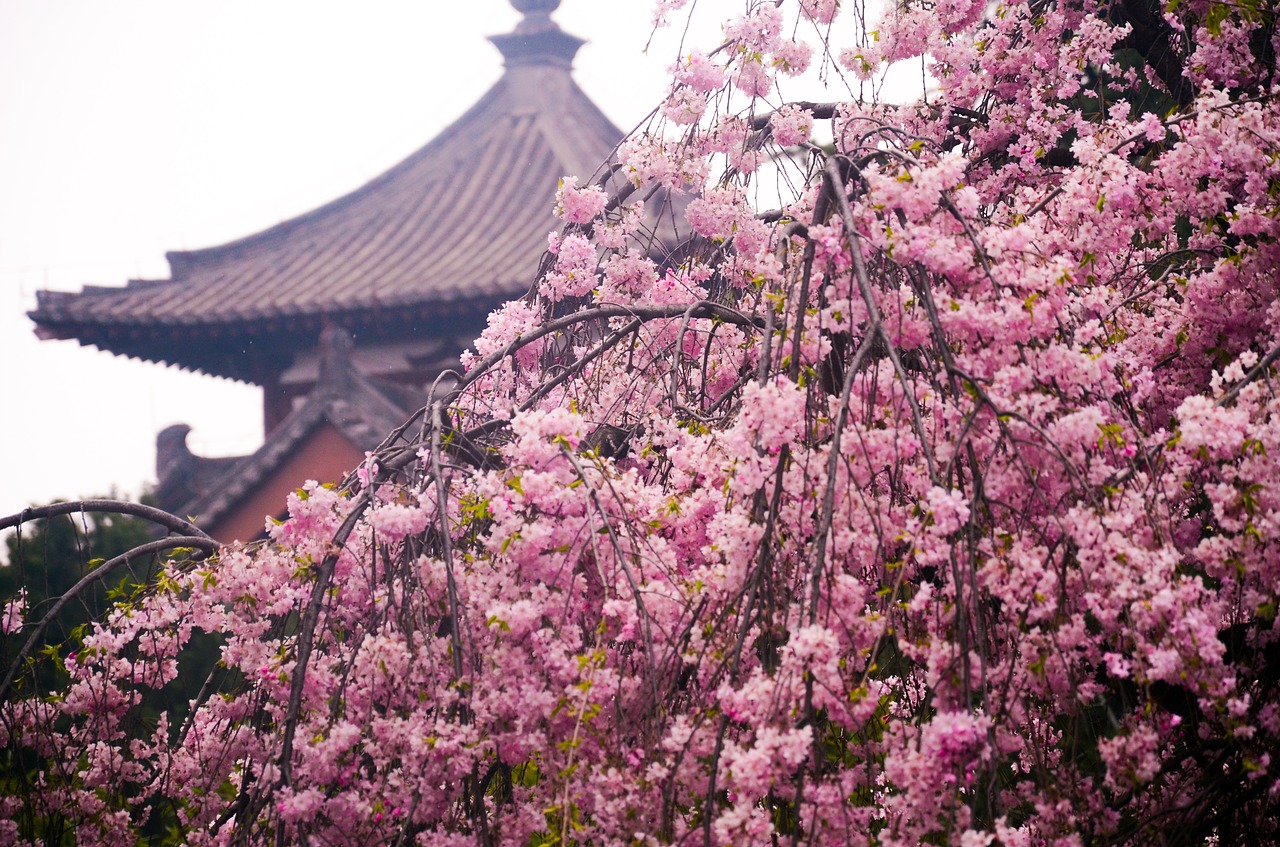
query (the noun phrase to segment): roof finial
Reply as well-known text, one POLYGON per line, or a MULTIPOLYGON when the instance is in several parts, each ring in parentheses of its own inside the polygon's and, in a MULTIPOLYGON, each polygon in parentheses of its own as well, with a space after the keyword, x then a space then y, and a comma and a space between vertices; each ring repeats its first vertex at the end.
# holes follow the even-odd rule
POLYGON ((510 34, 489 37, 503 54, 507 68, 525 65, 549 65, 569 68, 578 49, 585 41, 563 32, 549 16, 560 6, 560 0, 510 0, 513 7, 524 15, 523 19, 510 34))
POLYGON ((511 0, 512 5, 519 11, 528 16, 532 14, 544 14, 548 15, 560 6, 560 0, 511 0))

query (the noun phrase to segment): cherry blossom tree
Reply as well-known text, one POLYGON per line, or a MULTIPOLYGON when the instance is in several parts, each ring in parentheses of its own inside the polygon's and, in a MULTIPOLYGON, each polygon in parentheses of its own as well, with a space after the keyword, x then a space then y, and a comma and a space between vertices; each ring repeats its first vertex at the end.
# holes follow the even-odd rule
MULTIPOLYGON (((14 600, 1 619, 12 664, 0 690, 6 758, 0 829, 9 840, 88 843, 558 845, 742 844, 1035 845, 1273 843, 1279 833, 1280 677, 1280 403, 1273 380, 1280 344, 1280 139, 1274 6, 1258 1, 906 0, 881 12, 839 0, 750 0, 724 25, 724 42, 678 58, 668 99, 593 183, 563 182, 556 204, 563 221, 529 296, 496 311, 448 390, 385 441, 347 481, 300 490, 266 543, 220 549, 193 525, 156 515, 187 549, 64 651, 34 657, 42 617, 14 600), (145 708, 184 671, 184 652, 200 638, 220 644, 220 663, 177 710, 145 708), (886 70, 905 66, 926 77, 925 96, 904 105, 881 97, 886 70), (795 77, 820 78, 830 99, 789 100, 795 77), (47 692, 33 684, 39 662, 57 662, 66 686, 47 692), (671 224, 689 237, 668 255, 655 231, 671 224)), ((655 19, 674 18, 686 0, 663 0, 655 19)))

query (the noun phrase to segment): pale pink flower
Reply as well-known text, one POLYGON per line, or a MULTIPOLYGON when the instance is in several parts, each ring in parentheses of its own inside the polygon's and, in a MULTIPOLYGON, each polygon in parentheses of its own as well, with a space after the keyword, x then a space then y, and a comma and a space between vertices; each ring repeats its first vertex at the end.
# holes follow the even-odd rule
POLYGON ((608 202, 608 197, 600 187, 593 185, 582 188, 578 188, 578 178, 571 176, 567 176, 561 179, 556 198, 556 214, 567 222, 574 224, 585 224, 590 222, 603 212, 608 202))
POLYGON ((27 606, 26 600, 27 594, 25 587, 20 587, 15 595, 5 603, 3 610, 0 614, 0 634, 9 635, 16 633, 21 629, 25 621, 27 606))

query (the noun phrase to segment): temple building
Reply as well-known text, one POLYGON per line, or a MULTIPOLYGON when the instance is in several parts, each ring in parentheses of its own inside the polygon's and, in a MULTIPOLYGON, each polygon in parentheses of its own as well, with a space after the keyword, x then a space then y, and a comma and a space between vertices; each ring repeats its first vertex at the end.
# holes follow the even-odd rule
POLYGON ((559 178, 570 173, 588 181, 623 136, 573 81, 570 64, 583 41, 563 32, 550 17, 560 0, 511 0, 524 17, 513 33, 490 38, 505 59, 505 74, 470 110, 425 146, 364 186, 313 211, 219 247, 168 253, 169 279, 130 281, 125 287, 86 287, 78 293, 41 291, 31 316, 41 339, 72 339, 113 353, 260 385, 263 391, 264 444, 250 456, 218 459, 196 456, 186 448, 186 426, 172 426, 157 437, 157 497, 162 507, 194 518, 221 541, 250 540, 262 535, 264 516, 280 512, 287 493, 307 479, 337 480, 426 399, 430 384, 479 334, 494 307, 529 290, 546 247, 548 232, 558 227, 551 206, 559 178))

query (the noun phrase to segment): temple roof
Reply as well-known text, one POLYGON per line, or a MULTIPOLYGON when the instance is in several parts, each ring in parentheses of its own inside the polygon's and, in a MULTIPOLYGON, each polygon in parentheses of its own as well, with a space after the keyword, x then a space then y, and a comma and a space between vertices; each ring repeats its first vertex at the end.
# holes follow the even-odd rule
POLYGON ((533 280, 555 220, 551 207, 558 180, 567 173, 589 178, 623 135, 573 82, 568 69, 581 41, 564 33, 548 17, 556 1, 515 3, 527 16, 512 34, 492 38, 506 59, 506 72, 475 106, 428 144, 363 187, 324 206, 237 241, 205 249, 167 253, 171 275, 167 280, 135 280, 121 288, 87 287, 79 293, 41 291, 31 316, 42 338, 76 339, 112 352, 252 382, 288 363, 290 351, 310 345, 322 327, 338 322, 362 337, 404 337, 448 329, 462 314, 478 320, 501 301, 523 294, 533 280))

